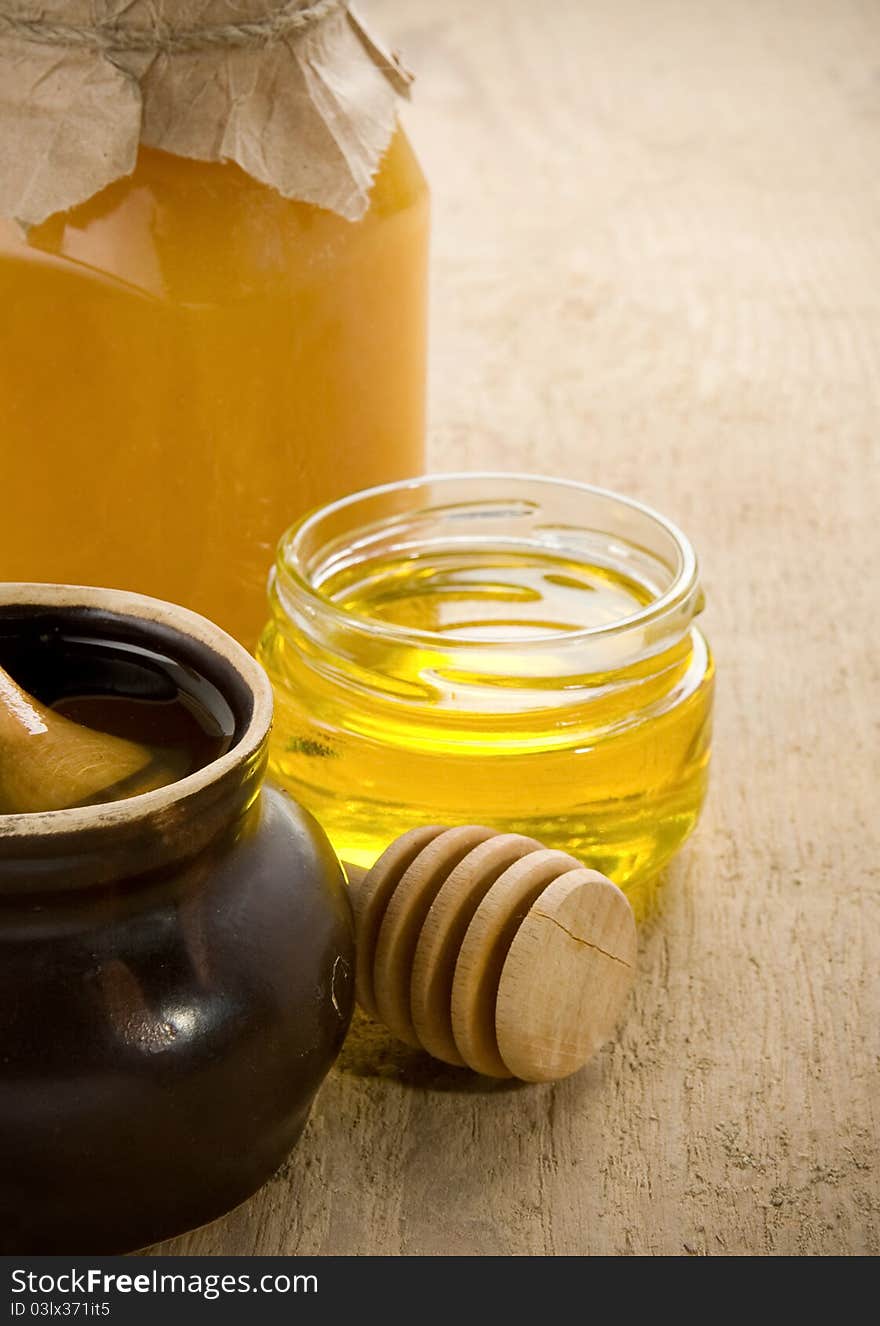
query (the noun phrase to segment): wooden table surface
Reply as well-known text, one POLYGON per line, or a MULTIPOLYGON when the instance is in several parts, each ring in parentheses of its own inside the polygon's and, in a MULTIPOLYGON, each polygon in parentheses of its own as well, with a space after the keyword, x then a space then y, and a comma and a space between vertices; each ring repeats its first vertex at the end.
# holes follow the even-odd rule
POLYGON ((878 426, 880 418, 880 9, 873 0, 397 0, 375 0, 364 7, 420 74, 407 122, 434 190, 431 459, 435 468, 512 468, 571 476, 633 495, 665 511, 691 534, 701 556, 708 606, 703 622, 718 656, 718 694, 712 794, 697 833, 667 873, 658 916, 641 931, 639 976, 620 1034, 583 1073, 558 1085, 500 1089, 416 1057, 360 1017, 289 1164, 258 1196, 223 1221, 162 1247, 168 1253, 496 1254, 842 1254, 880 1251, 877 1157, 880 892, 878 837, 878 426))

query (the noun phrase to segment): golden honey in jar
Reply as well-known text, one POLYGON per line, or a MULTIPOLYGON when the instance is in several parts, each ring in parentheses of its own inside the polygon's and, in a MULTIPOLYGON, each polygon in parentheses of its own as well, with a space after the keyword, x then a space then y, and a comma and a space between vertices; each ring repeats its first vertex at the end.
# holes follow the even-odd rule
POLYGON ((695 825, 707 788, 713 679, 711 652, 694 620, 703 605, 694 554, 683 533, 639 503, 583 485, 516 475, 451 475, 385 486, 340 501, 300 521, 280 542, 271 593, 271 615, 257 652, 276 688, 276 718, 270 758, 274 776, 317 816, 343 859, 368 866, 397 835, 418 824, 476 823, 525 834, 573 854, 614 879, 643 911, 658 873, 695 825))
MULTIPOLYGON (((265 583, 278 537, 296 515, 359 487, 421 472, 423 454, 428 204, 424 179, 403 131, 398 126, 380 155, 359 218, 283 193, 231 161, 194 159, 140 142, 132 169, 83 201, 23 230, 11 217, 0 221, 0 417, 4 510, 0 528, 0 579, 96 584, 144 592, 199 610, 253 647, 264 615, 265 583)), ((347 69, 359 57, 367 64, 356 76, 385 82, 347 26, 346 5, 313 7, 323 46, 340 41, 347 69)), ((185 75, 171 89, 151 92, 169 123, 187 113, 185 75)), ((270 44, 224 49, 221 59, 256 62, 284 57, 270 44)), ((187 5, 202 23, 229 17, 229 4, 187 5)), ((283 7, 251 0, 235 12, 262 21, 283 7)), ((183 7, 159 4, 166 25, 177 21, 183 7)), ((287 152, 303 156, 294 117, 287 152)), ((324 159, 325 190, 329 197, 335 163, 324 159)), ((167 61, 204 58, 187 50, 162 57, 167 61)), ((129 60, 131 31, 117 36, 129 60)), ((292 79, 306 58, 281 69, 292 79)))

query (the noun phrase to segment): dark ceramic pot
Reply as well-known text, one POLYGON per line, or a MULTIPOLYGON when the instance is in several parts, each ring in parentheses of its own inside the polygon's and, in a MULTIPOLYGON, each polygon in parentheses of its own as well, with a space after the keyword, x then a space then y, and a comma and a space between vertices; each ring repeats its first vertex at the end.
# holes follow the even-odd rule
POLYGON ((42 814, 0 816, 0 1253, 107 1253, 139 1248, 209 1221, 246 1199, 279 1167, 304 1126, 313 1098, 344 1040, 352 1007, 353 940, 342 871, 325 836, 312 817, 279 791, 262 785, 272 709, 271 687, 255 661, 222 631, 190 612, 138 596, 102 590, 33 585, 0 585, 0 660, 34 641, 114 641, 124 648, 156 650, 222 698, 235 728, 229 752, 173 786, 114 804, 42 814))

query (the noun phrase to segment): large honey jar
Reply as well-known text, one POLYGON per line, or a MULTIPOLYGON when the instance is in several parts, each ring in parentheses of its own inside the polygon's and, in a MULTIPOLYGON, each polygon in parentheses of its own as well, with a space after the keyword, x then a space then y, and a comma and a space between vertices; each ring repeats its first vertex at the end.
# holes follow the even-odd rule
POLYGON ((0 61, 5 93, 0 122, 0 416, 4 509, 0 530, 0 579, 100 584, 152 594, 197 609, 252 646, 262 621, 266 576, 278 536, 298 513, 360 487, 420 472, 423 446, 427 197, 423 176, 396 118, 395 93, 405 76, 340 3, 280 4, 275 0, 214 0, 103 6, 74 2, 0 5, 0 61))

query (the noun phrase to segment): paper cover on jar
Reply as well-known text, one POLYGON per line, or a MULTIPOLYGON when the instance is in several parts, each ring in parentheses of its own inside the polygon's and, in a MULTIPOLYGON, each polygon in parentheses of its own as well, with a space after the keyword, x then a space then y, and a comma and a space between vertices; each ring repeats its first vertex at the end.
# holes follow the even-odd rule
POLYGON ((397 92, 405 94, 412 79, 398 59, 369 34, 346 0, 153 0, 0 0, 0 214, 29 226, 80 203, 134 169, 139 143, 198 160, 235 162, 250 175, 286 196, 325 207, 353 221, 366 211, 371 182, 395 126, 397 92))

